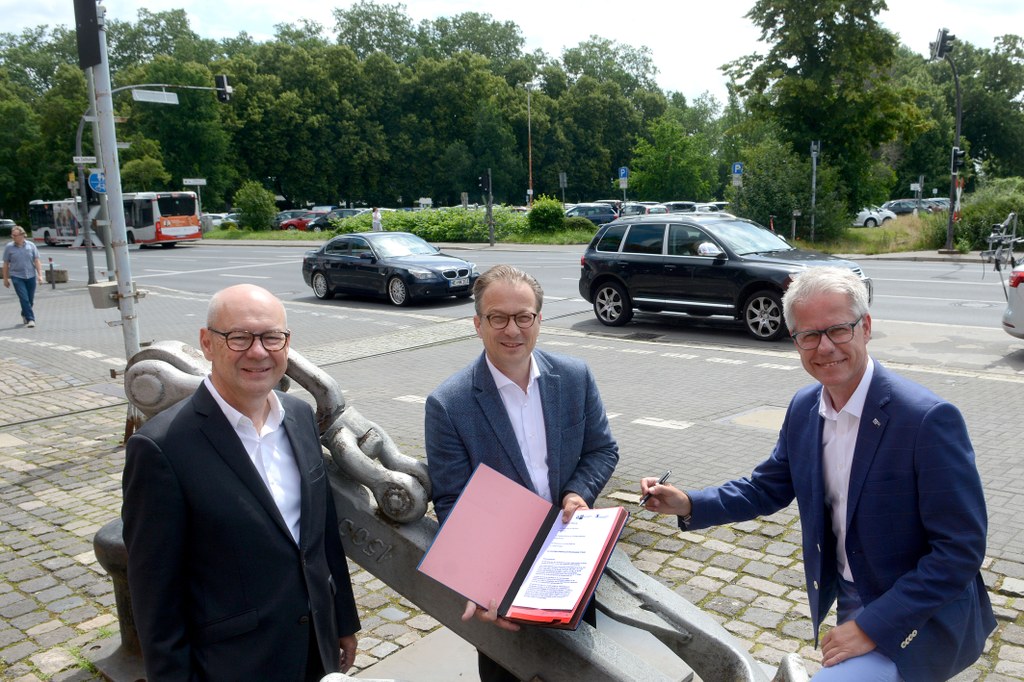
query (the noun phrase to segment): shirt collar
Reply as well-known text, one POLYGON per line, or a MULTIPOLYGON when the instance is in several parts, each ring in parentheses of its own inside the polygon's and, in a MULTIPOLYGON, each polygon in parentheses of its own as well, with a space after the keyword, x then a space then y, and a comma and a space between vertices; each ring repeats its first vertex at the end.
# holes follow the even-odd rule
MULTIPOLYGON (((500 390, 509 385, 516 385, 515 382, 502 373, 491 361, 485 352, 484 356, 488 367, 497 388, 500 390)), ((539 377, 540 373, 539 368, 533 353, 531 353, 530 360, 530 371, 529 380, 527 388, 531 388, 539 377)))
MULTIPOLYGON (((209 376, 204 379, 205 385, 220 407, 225 416, 233 428, 237 429, 243 423, 252 423, 251 419, 227 403, 217 390, 209 376)), ((270 391, 268 398, 270 409, 264 428, 273 430, 279 427, 283 421, 285 415, 285 411, 275 391, 270 391)))
POLYGON ((819 400, 819 415, 824 418, 834 420, 841 414, 845 413, 859 419, 862 415, 868 390, 873 377, 874 364, 873 360, 869 355, 864 373, 856 389, 842 409, 837 412, 833 406, 824 387, 823 386, 819 400))

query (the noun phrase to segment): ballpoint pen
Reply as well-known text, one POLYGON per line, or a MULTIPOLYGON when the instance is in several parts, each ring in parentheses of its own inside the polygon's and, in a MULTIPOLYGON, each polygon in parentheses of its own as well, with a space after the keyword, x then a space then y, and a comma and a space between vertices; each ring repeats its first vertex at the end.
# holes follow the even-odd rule
MULTIPOLYGON (((661 476, 657 482, 657 486, 663 484, 668 480, 672 470, 668 470, 661 476)), ((649 498, 651 494, 648 492, 641 497, 637 505, 643 506, 649 498)))

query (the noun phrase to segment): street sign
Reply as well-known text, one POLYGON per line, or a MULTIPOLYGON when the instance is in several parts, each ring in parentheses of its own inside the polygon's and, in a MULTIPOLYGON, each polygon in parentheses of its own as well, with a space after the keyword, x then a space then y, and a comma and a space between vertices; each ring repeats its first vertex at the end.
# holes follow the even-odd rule
POLYGON ((185 186, 204 186, 208 183, 205 178, 183 178, 182 183, 185 186))
POLYGON ((73 163, 77 165, 82 165, 93 164, 97 163, 97 156, 73 156, 73 163))
POLYGON ((921 187, 920 183, 914 182, 915 183, 910 183, 910 191, 915 192, 921 191, 921 187))
POLYGON ((137 101, 158 103, 165 104, 173 104, 175 105, 179 103, 177 93, 171 92, 142 90, 138 89, 131 89, 133 99, 137 101))
POLYGON ((629 168, 624 166, 619 168, 619 173, 620 185, 622 180, 628 179, 629 173, 629 168))
POLYGON ((105 176, 102 171, 92 171, 89 176, 88 181, 89 186, 96 194, 106 194, 105 180, 105 176))
POLYGON ((567 186, 567 173, 562 170, 559 174, 559 187, 564 190, 567 186))
POLYGON ((732 175, 742 175, 744 171, 744 164, 741 162, 734 162, 732 165, 732 175))

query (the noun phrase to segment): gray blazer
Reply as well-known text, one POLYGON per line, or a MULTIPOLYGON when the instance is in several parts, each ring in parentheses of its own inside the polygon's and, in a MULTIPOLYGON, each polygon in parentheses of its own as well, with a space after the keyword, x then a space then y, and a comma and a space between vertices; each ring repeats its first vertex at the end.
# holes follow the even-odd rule
MULTIPOLYGON (((427 399, 425 414, 425 443, 434 505, 439 521, 443 522, 477 465, 483 463, 533 491, 533 486, 512 426, 483 354, 478 359, 443 382, 427 399)), ((612 436, 597 385, 587 365, 582 360, 533 350, 540 373, 539 378, 546 432, 550 489, 557 505, 567 492, 577 492, 591 507, 609 479, 618 460, 618 445, 612 436)))

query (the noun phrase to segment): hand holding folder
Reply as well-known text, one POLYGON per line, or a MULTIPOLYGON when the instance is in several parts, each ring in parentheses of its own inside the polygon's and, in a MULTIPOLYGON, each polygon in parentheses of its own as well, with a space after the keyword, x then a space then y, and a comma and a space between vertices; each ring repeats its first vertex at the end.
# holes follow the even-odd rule
POLYGON ((622 507, 576 510, 567 524, 561 520, 561 509, 486 466, 481 464, 474 473, 420 564, 419 570, 485 608, 493 601, 498 605, 497 614, 511 621, 554 627, 576 629, 629 514, 622 507))

